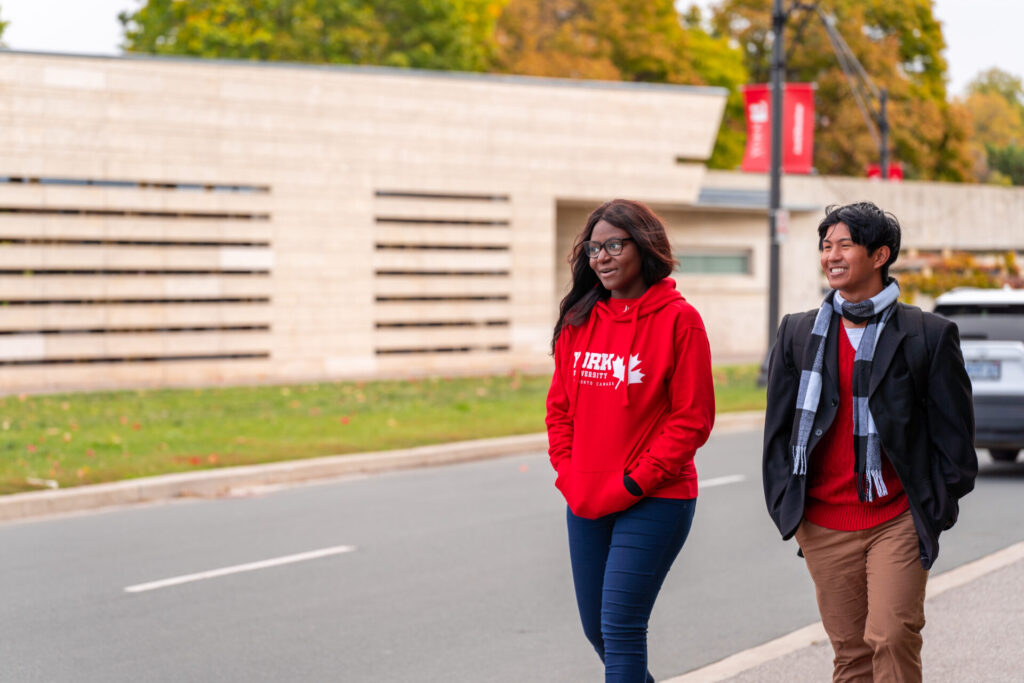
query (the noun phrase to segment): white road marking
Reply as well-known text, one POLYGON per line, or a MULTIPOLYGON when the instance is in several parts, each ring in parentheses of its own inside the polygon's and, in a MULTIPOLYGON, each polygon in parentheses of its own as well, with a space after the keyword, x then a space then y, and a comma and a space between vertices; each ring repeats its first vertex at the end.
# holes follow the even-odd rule
POLYGON ((260 561, 227 567, 126 587, 124 591, 130 593, 136 593, 158 589, 176 585, 229 575, 326 557, 356 550, 356 546, 342 545, 260 561))
POLYGON ((734 474, 698 481, 698 488, 700 489, 709 488, 736 483, 739 483, 746 480, 746 475, 734 474))
MULTIPOLYGON (((820 621, 761 645, 734 654, 719 661, 683 675, 668 679, 663 683, 714 683, 728 679, 770 661, 826 640, 827 635, 820 621)), ((961 586, 992 572, 1024 559, 1024 542, 1020 542, 974 561, 948 571, 929 579, 926 588, 926 599, 931 599, 951 589, 961 586)))

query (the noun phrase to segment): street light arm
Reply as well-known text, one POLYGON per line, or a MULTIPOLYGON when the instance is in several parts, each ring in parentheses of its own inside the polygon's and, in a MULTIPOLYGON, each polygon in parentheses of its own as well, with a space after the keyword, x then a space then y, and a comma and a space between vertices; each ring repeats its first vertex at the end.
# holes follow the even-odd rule
POLYGON ((834 20, 819 8, 817 13, 821 20, 840 66, 847 80, 856 103, 867 125, 869 131, 877 147, 881 148, 883 159, 886 155, 885 147, 888 127, 883 106, 877 113, 873 108, 869 100, 873 97, 881 102, 883 96, 834 25, 834 20))

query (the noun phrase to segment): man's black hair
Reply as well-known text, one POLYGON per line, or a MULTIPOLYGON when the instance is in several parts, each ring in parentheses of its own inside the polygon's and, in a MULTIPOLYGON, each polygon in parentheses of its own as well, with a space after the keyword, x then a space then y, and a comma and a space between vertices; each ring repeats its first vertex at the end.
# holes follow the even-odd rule
POLYGON ((839 223, 845 223, 849 229, 852 241, 856 244, 865 246, 869 255, 873 254, 880 246, 888 246, 891 254, 881 270, 883 286, 889 282, 888 270, 890 265, 895 262, 899 254, 901 239, 901 229, 897 218, 891 213, 883 211, 873 203, 864 201, 841 206, 832 205, 826 208, 826 216, 818 226, 819 244, 819 252, 823 247, 823 241, 829 229, 839 223))

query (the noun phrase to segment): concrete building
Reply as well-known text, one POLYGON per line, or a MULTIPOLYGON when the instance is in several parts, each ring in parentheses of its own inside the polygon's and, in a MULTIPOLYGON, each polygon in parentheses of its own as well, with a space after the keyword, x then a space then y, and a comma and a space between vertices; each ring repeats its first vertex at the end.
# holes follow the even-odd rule
MULTIPOLYGON (((435 73, 371 68, 320 67, 156 58, 103 58, 0 52, 0 385, 5 391, 303 380, 547 368, 550 325, 569 276, 565 258, 590 209, 616 195, 647 201, 666 219, 682 268, 678 287, 703 313, 717 361, 752 360, 765 353, 766 260, 766 177, 705 170, 726 97, 722 89, 435 73)), ((848 178, 787 177, 783 197, 790 210, 789 235, 783 247, 783 311, 815 306, 821 294, 813 230, 825 204, 869 197, 895 212, 904 223, 908 248, 1022 249, 1024 191, 927 183, 882 184, 848 178)))

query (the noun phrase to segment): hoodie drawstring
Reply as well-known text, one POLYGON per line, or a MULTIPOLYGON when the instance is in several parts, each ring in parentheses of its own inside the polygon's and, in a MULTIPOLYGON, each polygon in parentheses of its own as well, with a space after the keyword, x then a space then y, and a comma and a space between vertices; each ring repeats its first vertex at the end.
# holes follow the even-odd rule
POLYGON ((629 406, 629 390, 630 368, 632 360, 632 350, 637 330, 638 324, 639 312, 641 307, 638 302, 633 308, 629 333, 627 338, 626 349, 624 356, 624 376, 623 380, 625 385, 622 395, 621 405, 625 406, 629 406))

